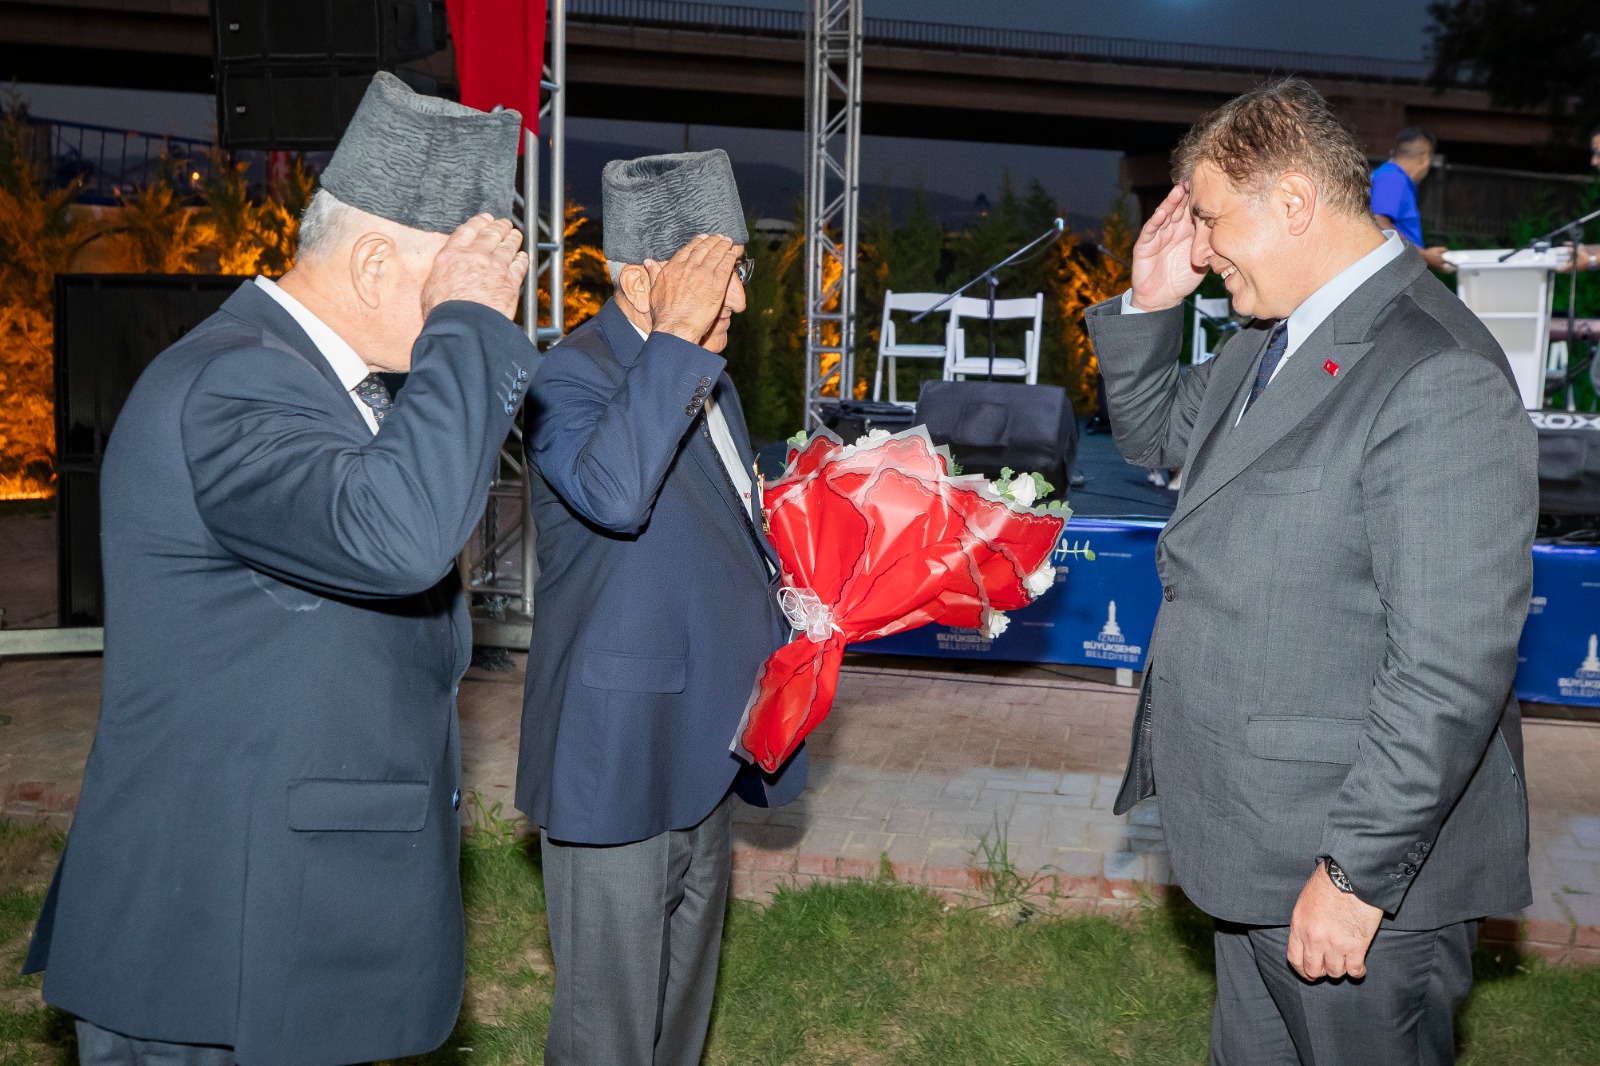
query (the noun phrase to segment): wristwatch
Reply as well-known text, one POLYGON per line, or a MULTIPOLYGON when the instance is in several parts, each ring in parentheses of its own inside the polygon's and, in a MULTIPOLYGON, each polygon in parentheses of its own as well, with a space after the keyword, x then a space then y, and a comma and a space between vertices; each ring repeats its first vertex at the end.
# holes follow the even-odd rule
POLYGON ((1346 874, 1330 856, 1323 855, 1317 858, 1317 863, 1325 868, 1330 879, 1336 888, 1343 892, 1353 894, 1356 890, 1346 874))

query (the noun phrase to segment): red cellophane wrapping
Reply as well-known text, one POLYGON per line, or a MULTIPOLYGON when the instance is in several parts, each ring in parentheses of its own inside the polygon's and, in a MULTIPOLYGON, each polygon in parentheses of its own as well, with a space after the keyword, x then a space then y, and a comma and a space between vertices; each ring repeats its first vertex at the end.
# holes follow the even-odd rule
POLYGON ((792 454, 785 475, 767 489, 763 504, 772 543, 783 565, 784 610, 799 632, 764 663, 732 749, 769 772, 776 771, 831 710, 845 646, 932 623, 969 628, 984 626, 995 612, 1018 609, 1031 601, 1028 576, 1042 574, 1062 533, 1066 518, 1019 505, 999 496, 982 476, 950 476, 948 453, 933 446, 923 427, 846 446, 832 436, 818 436, 792 454))

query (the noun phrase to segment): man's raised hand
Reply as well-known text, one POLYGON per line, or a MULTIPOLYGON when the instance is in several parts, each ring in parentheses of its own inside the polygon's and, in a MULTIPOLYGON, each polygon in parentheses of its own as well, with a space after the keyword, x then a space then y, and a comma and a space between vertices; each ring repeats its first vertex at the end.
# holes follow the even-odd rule
POLYGON ((700 235, 683 247, 664 265, 649 259, 644 264, 651 282, 649 299, 653 331, 665 332, 698 345, 711 331, 722 311, 733 273, 743 249, 728 237, 700 235))
POLYGON ((1178 184, 1169 194, 1145 223, 1133 248, 1131 273, 1133 307, 1146 311, 1164 310, 1177 304, 1197 289, 1205 274, 1205 268, 1196 270, 1191 259, 1196 224, 1191 214, 1188 188, 1178 184))
POLYGON ((523 234, 511 221, 480 214, 463 223, 448 239, 436 256, 421 294, 423 313, 425 317, 437 306, 456 299, 484 304, 513 319, 529 264, 527 252, 520 250, 523 234))

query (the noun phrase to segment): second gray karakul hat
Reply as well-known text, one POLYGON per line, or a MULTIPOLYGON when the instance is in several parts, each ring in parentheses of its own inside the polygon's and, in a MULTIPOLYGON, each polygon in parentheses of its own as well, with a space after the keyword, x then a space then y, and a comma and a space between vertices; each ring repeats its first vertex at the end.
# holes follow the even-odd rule
POLYGON ((518 111, 483 112, 448 100, 416 93, 392 73, 376 73, 321 178, 321 187, 347 205, 414 229, 449 234, 477 213, 487 212, 497 218, 510 218, 521 124, 518 111))
POLYGON ((603 250, 607 261, 636 265, 649 258, 664 263, 699 234, 723 235, 742 245, 750 239, 729 156, 722 149, 653 156, 608 162, 603 171, 603 250))

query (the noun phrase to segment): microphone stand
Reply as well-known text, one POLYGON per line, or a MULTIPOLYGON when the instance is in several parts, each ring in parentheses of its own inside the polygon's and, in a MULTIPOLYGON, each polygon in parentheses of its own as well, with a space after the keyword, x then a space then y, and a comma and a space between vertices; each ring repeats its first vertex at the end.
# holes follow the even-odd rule
POLYGON ((914 323, 939 310, 981 281, 986 281, 988 289, 988 339, 989 347, 987 376, 992 382, 996 350, 995 308, 997 289, 999 284, 998 271, 1020 259, 1029 252, 1053 239, 1058 239, 1064 233, 1065 223, 1063 218, 1058 217, 1050 228, 1000 261, 995 263, 927 309, 913 316, 910 321, 914 323))
MULTIPOLYGON (((1570 390, 1572 378, 1572 351, 1576 343, 1576 297, 1578 265, 1584 224, 1600 217, 1600 209, 1569 222, 1546 234, 1500 256, 1496 262, 1503 263, 1522 251, 1531 249, 1537 252, 1548 251, 1554 239, 1564 235, 1571 249, 1568 267, 1569 278, 1569 302, 1566 314, 1567 322, 1568 369, 1565 386, 1570 390)), ((1545 398, 1541 396, 1540 401, 1543 407, 1545 398)))

